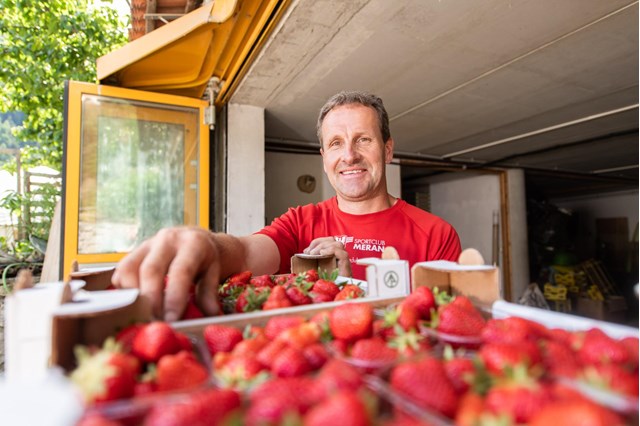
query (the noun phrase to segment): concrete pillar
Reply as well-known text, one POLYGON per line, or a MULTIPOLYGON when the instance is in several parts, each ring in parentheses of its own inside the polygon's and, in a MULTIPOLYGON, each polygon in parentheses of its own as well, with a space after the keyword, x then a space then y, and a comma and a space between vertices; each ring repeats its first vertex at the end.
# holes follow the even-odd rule
POLYGON ((250 234, 262 228, 265 224, 265 141, 264 108, 246 105, 234 104, 227 104, 227 186, 226 190, 227 198, 227 211, 226 232, 239 236, 250 234))

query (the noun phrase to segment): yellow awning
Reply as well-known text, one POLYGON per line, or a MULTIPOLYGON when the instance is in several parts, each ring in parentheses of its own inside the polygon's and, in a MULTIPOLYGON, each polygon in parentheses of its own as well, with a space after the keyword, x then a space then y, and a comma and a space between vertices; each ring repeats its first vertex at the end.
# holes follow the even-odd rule
POLYGON ((211 77, 218 77, 222 83, 221 90, 216 99, 216 104, 225 103, 260 47, 288 4, 290 0, 215 0, 97 59, 97 78, 100 83, 141 90, 152 91, 197 98, 201 98, 211 77))

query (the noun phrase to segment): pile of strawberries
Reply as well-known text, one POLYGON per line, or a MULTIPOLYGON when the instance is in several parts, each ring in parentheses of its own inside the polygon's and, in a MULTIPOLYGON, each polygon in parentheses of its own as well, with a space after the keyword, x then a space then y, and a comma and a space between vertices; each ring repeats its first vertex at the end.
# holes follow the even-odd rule
POLYGON ((320 275, 317 270, 311 269, 305 272, 294 274, 252 276, 251 271, 240 272, 229 277, 219 288, 219 299, 221 303, 223 312, 227 314, 250 312, 260 310, 268 310, 308 304, 359 298, 365 296, 364 290, 354 284, 344 283, 339 284, 335 282, 338 275, 337 269, 329 275, 323 271, 320 275))
POLYGON ((638 406, 638 337, 614 339, 598 329, 575 332, 550 328, 519 317, 496 319, 477 309, 465 296, 451 297, 421 286, 399 303, 380 311, 357 300, 315 313, 310 319, 303 315, 271 316, 262 326, 250 325, 242 329, 223 324, 208 324, 202 330, 201 342, 206 356, 195 357, 192 341, 163 322, 135 325, 123 330, 101 350, 80 355, 78 368, 70 376, 82 389, 89 407, 84 424, 172 425, 223 424, 268 425, 417 425, 440 424, 473 425, 508 424, 512 425, 579 424, 578 420, 595 425, 610 426, 632 422, 638 406), (126 399, 131 406, 143 407, 135 415, 105 416, 100 407, 115 399, 126 399), (593 395, 594 389, 607 389, 618 399, 615 406, 593 395), (95 374, 88 371, 99 371, 99 379, 89 380, 95 374))

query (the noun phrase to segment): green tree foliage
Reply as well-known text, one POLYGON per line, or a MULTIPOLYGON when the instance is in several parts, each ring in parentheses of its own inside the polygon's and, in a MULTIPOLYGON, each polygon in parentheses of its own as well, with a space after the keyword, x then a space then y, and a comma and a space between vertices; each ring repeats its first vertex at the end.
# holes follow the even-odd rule
POLYGON ((0 71, 0 112, 19 111, 24 113, 24 122, 14 132, 19 142, 36 142, 31 146, 23 148, 22 158, 25 165, 47 165, 60 171, 62 158, 63 110, 64 84, 66 80, 96 82, 96 59, 126 42, 126 22, 122 22, 114 8, 107 7, 110 0, 95 1, 91 0, 0 0, 0 49, 2 60, 0 71))

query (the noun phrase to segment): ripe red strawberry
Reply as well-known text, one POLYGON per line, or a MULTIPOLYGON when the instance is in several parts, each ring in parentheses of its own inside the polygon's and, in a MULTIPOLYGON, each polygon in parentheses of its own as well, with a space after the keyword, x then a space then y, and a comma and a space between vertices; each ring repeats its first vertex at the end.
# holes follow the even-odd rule
POLYGON ((175 334, 178 340, 180 347, 181 350, 192 351, 193 347, 193 344, 190 337, 183 333, 179 332, 176 331, 175 334))
POLYGON ((309 372, 312 371, 311 365, 304 355, 301 350, 291 347, 286 347, 277 353, 271 365, 271 370, 273 374, 279 377, 291 377, 300 376, 309 372))
POLYGON ((403 301, 392 309, 385 312, 384 318, 386 326, 393 328, 398 324, 403 330, 407 331, 412 329, 417 330, 418 326, 418 322, 420 319, 420 314, 414 305, 406 303, 406 301, 403 301))
POLYGON ((180 341, 171 327, 168 323, 161 321, 155 321, 145 325, 136 335, 132 347, 132 353, 145 362, 157 362, 162 356, 176 353, 182 349, 180 341))
POLYGON ((307 346, 302 349, 303 354, 311 366, 312 370, 316 370, 322 367, 330 357, 329 353, 324 345, 320 343, 315 343, 307 346))
POLYGON ((235 356, 239 356, 248 355, 255 356, 266 346, 269 341, 264 335, 257 335, 251 338, 246 338, 236 344, 231 353, 235 356))
POLYGON ((604 387, 615 392, 621 393, 625 395, 637 398, 638 394, 639 381, 637 372, 629 371, 622 365, 618 364, 598 364, 587 369, 584 374, 587 381, 598 387, 604 387))
POLYGON ((272 279, 271 275, 259 275, 261 276, 257 276, 250 279, 249 284, 255 287, 273 287, 275 284, 272 279))
POLYGON ((308 346, 317 342, 320 340, 321 332, 320 328, 316 323, 306 322, 297 326, 289 328, 283 331, 278 335, 277 339, 284 341, 290 346, 301 350, 308 346))
POLYGON ((242 332, 237 328, 230 326, 218 324, 208 324, 203 331, 203 337, 211 355, 214 355, 218 352, 229 352, 234 348, 236 344, 243 340, 242 332))
POLYGON ((432 290, 428 287, 419 287, 412 291, 405 299, 404 303, 415 307, 419 314, 420 318, 427 321, 431 319, 431 313, 432 309, 436 309, 436 302, 432 290))
POLYGON ((250 395, 250 403, 245 416, 243 424, 250 426, 283 424, 281 422, 286 416, 299 415, 307 411, 319 398, 319 390, 310 377, 289 377, 287 378, 277 378, 266 382, 256 388, 250 395))
POLYGON ((313 284, 312 291, 315 293, 323 293, 330 296, 330 300, 333 300, 338 293, 340 292, 340 288, 332 281, 323 279, 319 279, 313 284))
POLYGON ((201 364, 196 359, 192 353, 186 351, 182 351, 174 355, 165 355, 157 362, 156 380, 159 391, 167 391, 187 389, 200 385, 206 382, 209 376, 207 369, 201 364))
POLYGON ((484 413, 484 397, 475 392, 471 391, 462 395, 459 401, 454 423, 458 426, 477 426, 479 420, 484 413))
POLYGON ((205 316, 197 305, 195 301, 195 295, 190 295, 186 308, 182 315, 181 319, 184 320, 203 318, 205 316))
POLYGON ((373 320, 374 318, 372 306, 364 303, 348 303, 335 307, 330 314, 330 330, 335 338, 351 342, 355 341, 362 338, 366 338, 372 336, 373 320))
POLYGON ((287 343, 283 341, 279 340, 271 340, 265 347, 260 350, 256 356, 256 359, 263 365, 270 370, 273 361, 276 357, 283 349, 287 347, 287 343))
POLYGON ((356 392, 350 391, 343 391, 331 396, 312 408, 305 416, 303 420, 305 426, 321 426, 332 425, 355 426, 367 426, 371 424, 366 407, 356 392))
POLYGON ((252 276, 252 275, 251 271, 243 271, 238 273, 232 274, 226 281, 225 279, 225 283, 234 284, 240 284, 245 285, 249 283, 252 276))
POLYGON ((359 298, 364 297, 365 293, 363 289, 362 289, 356 285, 352 284, 346 284, 334 298, 334 301, 346 300, 359 298))
POLYGON ((541 358, 540 351, 534 343, 528 342, 522 342, 516 345, 512 344, 499 343, 491 344, 486 344, 482 345, 479 351, 480 356, 488 371, 495 374, 500 375, 504 374, 509 369, 513 369, 519 365, 524 365, 528 368, 538 364, 541 358))
POLYGON ((319 372, 316 381, 317 384, 327 396, 339 390, 358 390, 364 383, 362 374, 352 365, 347 363, 343 360, 336 358, 331 358, 324 365, 319 372))
POLYGON ((536 342, 543 339, 546 339, 549 333, 545 327, 540 324, 521 317, 508 317, 499 319, 489 319, 482 331, 482 337, 484 342, 491 343, 512 343, 516 344, 523 341, 536 342))
POLYGON ((578 356, 585 366, 590 365, 604 364, 613 363, 624 364, 628 362, 630 358, 630 354, 625 345, 607 335, 601 329, 593 328, 584 333, 584 340, 578 350, 578 356))
POLYGON ((287 274, 274 276, 273 280, 275 285, 282 285, 286 287, 291 284, 296 283, 295 282, 297 278, 297 274, 290 273, 292 274, 287 274))
POLYGON ((639 338, 634 336, 629 336, 621 339, 620 343, 626 348, 629 355, 629 359, 628 363, 630 367, 635 367, 636 372, 638 368, 639 358, 639 351, 640 349, 639 338))
POLYGON ((319 275, 317 270, 313 269, 308 269, 303 275, 305 281, 310 282, 314 282, 318 280, 319 279, 319 275))
POLYGON ((121 347, 124 352, 130 352, 132 348, 135 337, 138 333, 146 324, 141 323, 137 323, 126 327, 121 330, 117 333, 115 337, 116 341, 121 347))
POLYGON ((625 424, 624 420, 620 416, 601 405, 584 399, 571 399, 555 402, 547 405, 536 413, 529 423, 529 426, 568 425, 595 426, 621 426, 625 424))
POLYGON ((448 378, 442 362, 436 358, 427 357, 422 359, 403 362, 392 369, 390 380, 391 387, 401 394, 409 398, 420 406, 434 410, 449 417, 453 417, 457 408, 458 399, 455 388, 448 378))
POLYGON ((377 369, 388 366, 397 359, 397 351, 387 345, 385 341, 380 338, 375 337, 371 338, 358 339, 353 345, 350 354, 356 365, 363 368, 367 371, 374 371, 377 369))
POLYGON ((320 303, 329 302, 333 301, 333 297, 332 295, 320 292, 312 292, 314 291, 310 292, 310 296, 313 304, 320 303))
POLYGON ((269 310, 289 307, 293 306, 293 302, 287 297, 286 290, 281 286, 275 286, 271 291, 270 295, 262 306, 262 310, 269 310))
POLYGON ((451 303, 449 304, 440 306, 435 317, 432 317, 432 324, 439 332, 457 336, 480 336, 485 324, 485 320, 477 309, 472 306, 471 308, 465 308, 458 304, 451 303))
POLYGON ((308 294, 308 292, 301 288, 295 285, 289 285, 286 289, 286 293, 288 297, 294 305, 304 305, 312 303, 312 299, 308 294))
POLYGON ((207 389, 186 395, 183 397, 170 400, 163 400, 154 405, 144 420, 145 426, 217 426, 225 424, 231 414, 240 407, 241 401, 240 395, 236 391, 225 389, 207 389))
POLYGON ((542 363, 550 377, 556 377, 575 378, 581 369, 581 366, 573 350, 567 344, 554 340, 546 340, 541 343, 541 347, 542 363))
POLYGON ((214 373, 217 380, 223 383, 225 387, 235 387, 246 383, 264 370, 264 365, 257 360, 257 355, 249 354, 244 354, 240 355, 235 355, 227 357, 224 362, 220 362, 214 359, 216 369, 214 373))
POLYGON ((447 375, 459 396, 468 391, 476 371, 473 361, 469 358, 459 357, 452 357, 454 358, 444 360, 444 367, 447 375))
POLYGON ((72 372, 70 376, 71 381, 79 388, 86 402, 90 404, 133 397, 136 382, 140 369, 140 361, 132 355, 120 352, 113 340, 107 340, 103 348, 91 354, 86 347, 78 347, 75 352, 78 365, 72 372))
POLYGON ((299 315, 289 315, 285 316, 275 316, 270 318, 267 322, 265 326, 265 336, 270 340, 274 339, 283 331, 289 328, 298 326, 306 321, 304 317, 299 315))
POLYGON ((542 384, 529 381, 525 384, 511 383, 502 384, 494 386, 489 390, 485 398, 485 405, 488 410, 495 414, 506 414, 518 424, 527 424, 537 412, 552 402, 551 394, 548 388, 542 384))
POLYGON ((269 296, 270 292, 270 287, 259 287, 255 288, 247 286, 237 298, 234 309, 236 313, 250 312, 262 309, 262 307, 269 296))

